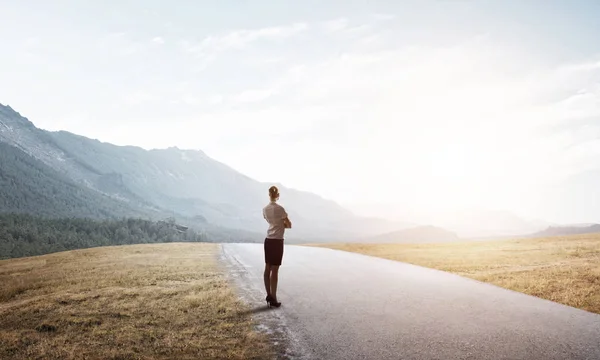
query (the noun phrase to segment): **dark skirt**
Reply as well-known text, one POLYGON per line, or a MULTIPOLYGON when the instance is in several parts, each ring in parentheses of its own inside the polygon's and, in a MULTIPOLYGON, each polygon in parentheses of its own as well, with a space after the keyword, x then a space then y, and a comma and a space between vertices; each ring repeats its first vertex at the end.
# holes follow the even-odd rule
POLYGON ((283 253, 284 247, 284 239, 273 239, 265 238, 264 245, 264 249, 265 263, 271 265, 280 266, 282 262, 283 253))

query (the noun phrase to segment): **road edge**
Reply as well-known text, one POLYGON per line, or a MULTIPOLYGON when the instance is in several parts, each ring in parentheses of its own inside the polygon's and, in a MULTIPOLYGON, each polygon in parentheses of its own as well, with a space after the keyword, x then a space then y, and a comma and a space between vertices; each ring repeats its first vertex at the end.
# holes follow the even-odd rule
POLYGON ((226 248, 229 246, 235 245, 235 243, 219 243, 219 259, 226 269, 226 277, 229 282, 234 285, 235 291, 241 301, 249 306, 252 320, 256 325, 255 330, 268 336, 276 352, 276 359, 312 360, 313 359, 294 333, 289 328, 285 314, 281 309, 269 309, 264 299, 264 288, 262 288, 262 269, 257 269, 257 274, 250 273, 247 266, 237 257, 226 248))

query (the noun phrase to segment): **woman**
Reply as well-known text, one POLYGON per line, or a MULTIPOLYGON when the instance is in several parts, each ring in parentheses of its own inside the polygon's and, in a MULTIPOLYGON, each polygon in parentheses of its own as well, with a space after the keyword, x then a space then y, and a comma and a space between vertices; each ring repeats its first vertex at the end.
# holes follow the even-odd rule
POLYGON ((278 302, 276 293, 278 280, 278 271, 282 261, 284 244, 284 233, 286 228, 291 228, 291 223, 285 210, 281 205, 277 204, 279 197, 279 189, 275 186, 271 186, 269 190, 270 203, 263 208, 263 216, 269 225, 264 244, 265 267, 264 274, 264 282, 267 295, 266 299, 268 306, 280 307, 282 302, 278 302))

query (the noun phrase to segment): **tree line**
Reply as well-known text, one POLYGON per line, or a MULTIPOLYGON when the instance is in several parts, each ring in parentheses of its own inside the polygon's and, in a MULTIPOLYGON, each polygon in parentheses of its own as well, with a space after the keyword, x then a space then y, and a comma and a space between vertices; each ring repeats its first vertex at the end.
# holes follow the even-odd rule
POLYGON ((97 220, 89 218, 46 218, 25 214, 10 214, 0 214, 0 259, 41 255, 56 252, 102 246, 151 243, 186 242, 203 242, 208 241, 207 235, 190 229, 185 229, 171 221, 152 221, 134 218, 127 218, 103 220, 97 220))

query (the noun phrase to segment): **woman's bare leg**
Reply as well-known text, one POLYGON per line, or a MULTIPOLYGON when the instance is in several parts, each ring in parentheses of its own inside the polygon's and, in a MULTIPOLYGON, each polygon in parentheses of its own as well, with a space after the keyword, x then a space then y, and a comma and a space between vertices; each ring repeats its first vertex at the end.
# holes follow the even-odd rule
POLYGON ((271 295, 271 283, 270 278, 271 268, 272 268, 270 264, 265 264, 264 277, 264 283, 267 294, 267 295, 271 295))
POLYGON ((274 265, 269 268, 271 268, 270 283, 270 293, 273 298, 276 303, 277 301, 277 296, 276 296, 278 280, 278 274, 279 266, 274 265))

